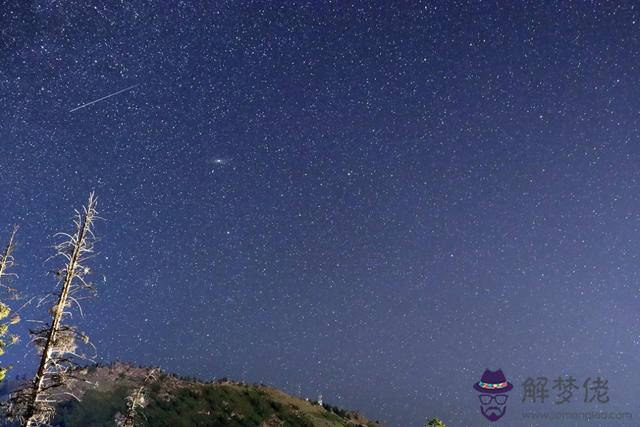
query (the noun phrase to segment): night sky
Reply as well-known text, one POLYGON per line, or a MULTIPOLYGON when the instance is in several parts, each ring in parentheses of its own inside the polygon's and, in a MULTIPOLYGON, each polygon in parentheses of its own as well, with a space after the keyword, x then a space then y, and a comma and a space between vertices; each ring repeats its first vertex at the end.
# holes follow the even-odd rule
MULTIPOLYGON (((98 257, 90 263, 100 293, 76 323, 90 334, 103 362, 122 360, 206 379, 223 377, 271 384, 289 392, 358 410, 393 427, 421 426, 426 417, 440 417, 451 426, 485 426, 473 386, 486 368, 502 369, 514 386, 502 426, 553 425, 522 420, 522 410, 560 410, 554 403, 522 405, 522 384, 526 377, 572 375, 579 380, 599 375, 609 379, 609 410, 637 412, 640 355, 640 15, 632 3, 478 2, 86 1, 9 1, 0 10, 0 241, 6 241, 12 224, 19 223, 15 285, 30 295, 53 289, 53 233, 71 230, 73 213, 94 189, 99 199, 98 257), (124 89, 120 94, 76 108, 124 89)), ((25 357, 28 322, 14 328, 24 339, 2 359, 15 364, 14 373, 28 373, 36 358, 25 357)), ((594 410, 595 404, 579 402, 576 410, 594 410)))

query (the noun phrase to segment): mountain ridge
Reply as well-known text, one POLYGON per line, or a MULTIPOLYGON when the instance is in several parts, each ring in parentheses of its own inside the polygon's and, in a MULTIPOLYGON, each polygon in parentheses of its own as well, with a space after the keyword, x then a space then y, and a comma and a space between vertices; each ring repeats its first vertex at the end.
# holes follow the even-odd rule
MULTIPOLYGON (((358 412, 346 410, 292 396, 279 389, 263 384, 250 384, 229 380, 225 378, 207 382, 180 376, 149 367, 139 367, 123 362, 116 362, 106 365, 91 365, 79 369, 73 374, 81 380, 70 383, 67 390, 70 394, 67 399, 57 405, 56 417, 50 425, 57 427, 113 427, 116 419, 127 412, 127 397, 140 387, 144 387, 144 403, 139 411, 136 425, 159 427, 223 426, 238 427, 250 426, 269 427, 283 426, 316 427, 383 427, 377 422, 371 421, 358 412), (153 371, 152 380, 147 379, 153 371), (75 400, 71 395, 76 396, 80 401, 75 400)), ((6 383, 13 387, 21 381, 13 380, 6 383)))

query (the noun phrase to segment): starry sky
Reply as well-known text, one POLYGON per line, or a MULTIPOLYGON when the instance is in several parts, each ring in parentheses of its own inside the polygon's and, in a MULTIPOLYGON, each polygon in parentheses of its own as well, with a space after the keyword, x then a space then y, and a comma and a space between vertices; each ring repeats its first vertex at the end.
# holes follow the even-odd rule
MULTIPOLYGON (((572 375, 579 379, 600 375, 609 379, 609 410, 636 412, 640 357, 640 80, 640 14, 632 2, 232 1, 5 1, 0 9, 0 237, 4 242, 13 223, 21 224, 16 251, 16 285, 29 295, 53 289, 52 234, 70 230, 73 213, 95 189, 103 221, 96 223, 99 254, 91 263, 99 293, 77 323, 92 336, 102 362, 122 360, 206 379, 223 377, 271 384, 292 393, 363 411, 369 417, 397 427, 420 426, 426 417, 437 416, 453 426, 484 426, 473 385, 486 368, 502 369, 515 387, 503 422, 510 426, 551 425, 521 419, 523 409, 558 411, 554 404, 521 404, 522 384, 526 377, 572 375)), ((19 374, 33 369, 33 357, 23 358, 28 323, 15 327, 25 339, 4 356, 19 374)), ((577 410, 594 410, 594 404, 576 403, 577 410)))

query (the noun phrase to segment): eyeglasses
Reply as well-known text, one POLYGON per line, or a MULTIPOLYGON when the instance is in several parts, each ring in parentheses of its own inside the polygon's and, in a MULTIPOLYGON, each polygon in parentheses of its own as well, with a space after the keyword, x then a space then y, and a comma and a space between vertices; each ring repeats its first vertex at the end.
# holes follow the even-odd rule
POLYGON ((480 400, 483 405, 487 405, 491 403, 493 399, 498 405, 502 405, 506 403, 508 397, 509 396, 504 394, 498 395, 481 394, 479 397, 480 400))

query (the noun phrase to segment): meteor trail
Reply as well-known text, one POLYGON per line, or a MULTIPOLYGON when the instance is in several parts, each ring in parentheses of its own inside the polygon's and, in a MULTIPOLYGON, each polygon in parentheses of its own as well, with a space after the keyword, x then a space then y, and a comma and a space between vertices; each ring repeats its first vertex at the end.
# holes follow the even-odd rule
POLYGON ((70 110, 68 111, 71 112, 78 110, 106 99, 137 87, 140 84, 136 84, 123 89, 103 97, 92 101, 78 107, 77 107, 70 110))

